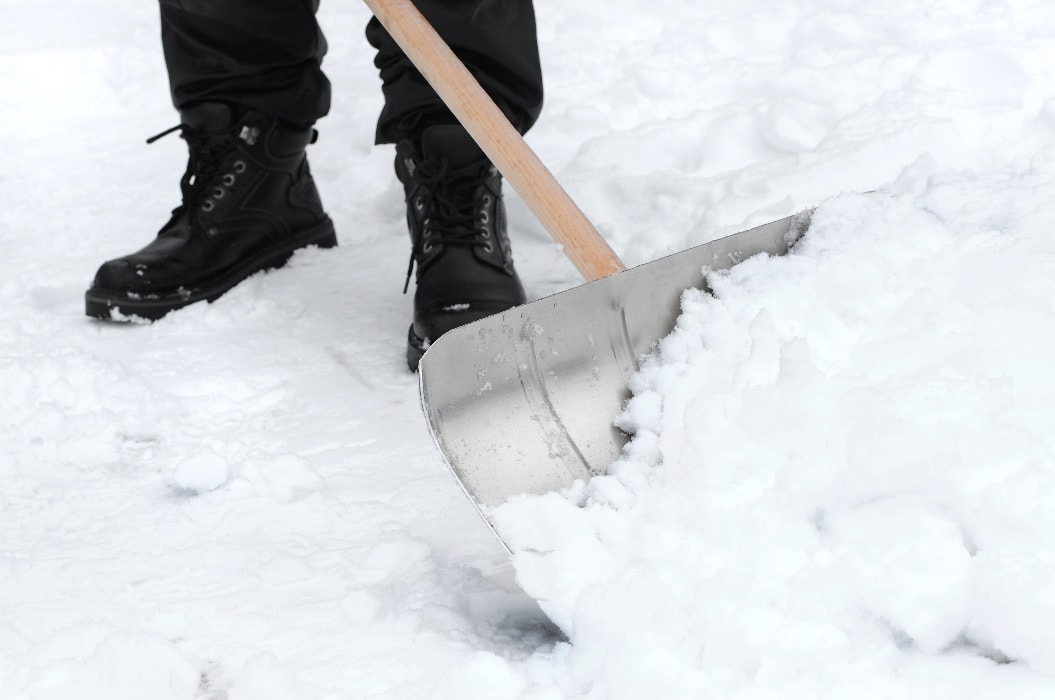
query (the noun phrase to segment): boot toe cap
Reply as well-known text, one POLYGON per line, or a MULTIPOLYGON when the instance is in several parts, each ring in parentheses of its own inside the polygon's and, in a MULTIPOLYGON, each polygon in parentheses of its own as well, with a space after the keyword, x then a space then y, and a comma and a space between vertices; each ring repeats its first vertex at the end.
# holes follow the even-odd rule
POLYGON ((414 315, 413 330, 418 337, 428 342, 433 342, 450 330, 507 310, 521 304, 523 300, 515 301, 508 299, 478 299, 476 300, 453 301, 426 306, 418 309, 414 315))
POLYGON ((98 270, 93 281, 93 287, 101 289, 129 291, 136 291, 141 289, 145 270, 143 265, 138 265, 125 258, 119 258, 105 262, 98 270))
POLYGON ((451 305, 430 309, 424 309, 415 314, 414 321, 414 331, 421 338, 429 342, 433 342, 445 333, 455 328, 483 318, 504 309, 497 309, 493 311, 484 310, 469 303, 451 305))

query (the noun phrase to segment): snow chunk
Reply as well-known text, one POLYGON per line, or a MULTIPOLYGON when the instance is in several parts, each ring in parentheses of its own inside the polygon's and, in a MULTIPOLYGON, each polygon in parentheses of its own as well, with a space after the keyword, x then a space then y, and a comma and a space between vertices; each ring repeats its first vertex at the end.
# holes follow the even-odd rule
POLYGON ((129 634, 114 634, 105 638, 86 656, 49 664, 30 688, 27 696, 39 700, 67 700, 72 697, 81 700, 138 700, 144 698, 156 698, 160 700, 183 700, 194 697, 200 680, 200 670, 185 657, 171 642, 148 636, 129 634))
POLYGON ((211 449, 205 448, 177 462, 173 475, 173 482, 178 489, 193 493, 202 493, 214 490, 227 482, 230 472, 230 465, 227 459, 221 456, 211 449))

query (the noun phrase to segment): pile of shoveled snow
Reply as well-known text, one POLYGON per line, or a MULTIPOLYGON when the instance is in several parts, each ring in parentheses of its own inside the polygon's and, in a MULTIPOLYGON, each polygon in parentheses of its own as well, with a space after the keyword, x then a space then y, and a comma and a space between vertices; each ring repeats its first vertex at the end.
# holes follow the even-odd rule
POLYGON ((888 191, 840 196, 819 206, 806 236, 786 258, 757 257, 709 279, 715 296, 689 290, 678 325, 635 378, 633 398, 620 421, 635 436, 610 473, 569 494, 516 499, 496 510, 499 529, 514 548, 520 582, 572 637, 562 666, 571 688, 604 698, 677 697, 1052 697, 1055 684, 1055 249, 1055 151, 1000 176, 928 176, 926 161, 907 171, 888 191))

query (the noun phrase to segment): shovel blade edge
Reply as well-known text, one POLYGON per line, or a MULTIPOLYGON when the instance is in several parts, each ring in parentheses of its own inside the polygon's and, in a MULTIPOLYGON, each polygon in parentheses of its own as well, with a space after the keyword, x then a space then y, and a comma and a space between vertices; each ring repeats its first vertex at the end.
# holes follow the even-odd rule
POLYGON ((518 494, 537 494, 559 490, 603 472, 617 459, 628 437, 612 424, 629 396, 627 386, 642 357, 675 328, 683 290, 704 287, 703 269, 726 269, 757 254, 782 255, 808 228, 811 211, 805 212, 722 238, 448 331, 427 350, 419 366, 420 397, 426 421, 439 450, 468 497, 484 512, 518 494))

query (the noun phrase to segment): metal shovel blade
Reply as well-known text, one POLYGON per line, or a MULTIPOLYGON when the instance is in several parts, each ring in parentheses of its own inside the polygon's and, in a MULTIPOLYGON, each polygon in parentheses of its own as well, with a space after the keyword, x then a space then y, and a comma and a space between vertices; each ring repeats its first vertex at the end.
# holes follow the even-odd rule
POLYGON ((628 382, 642 357, 675 328, 683 290, 704 287, 703 268, 726 269, 756 254, 783 255, 809 225, 809 211, 722 238, 469 324, 445 333, 428 349, 420 364, 420 389, 424 413, 436 443, 465 492, 483 512, 519 494, 537 494, 561 489, 601 473, 618 457, 627 437, 612 424, 628 397, 628 382))

